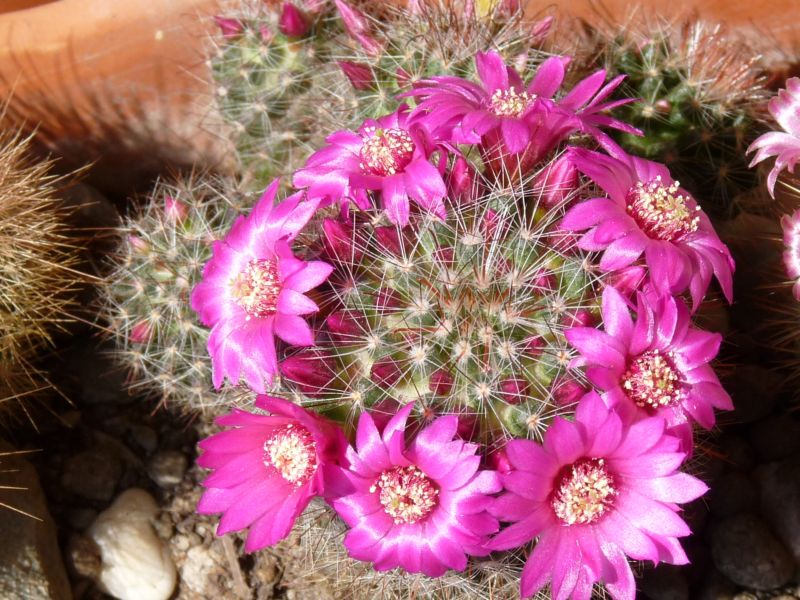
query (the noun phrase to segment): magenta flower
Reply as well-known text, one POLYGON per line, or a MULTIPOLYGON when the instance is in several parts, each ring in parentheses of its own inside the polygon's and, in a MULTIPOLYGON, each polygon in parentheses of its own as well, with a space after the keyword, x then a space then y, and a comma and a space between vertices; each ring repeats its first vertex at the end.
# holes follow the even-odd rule
POLYGON ((748 148, 747 153, 757 151, 750 165, 751 167, 772 156, 776 156, 776 161, 768 176, 767 186, 770 193, 774 198, 774 188, 779 174, 784 168, 793 173, 795 166, 800 159, 800 78, 792 78, 786 81, 786 88, 779 91, 778 96, 772 99, 768 105, 769 111, 785 132, 769 132, 762 135, 748 148))
POLYGON ((203 452, 197 459, 198 465, 215 471, 202 482, 206 489, 198 505, 198 512, 205 514, 224 513, 217 528, 217 535, 249 528, 244 550, 252 552, 277 543, 288 535, 296 519, 314 496, 328 496, 330 487, 342 478, 340 465, 346 466, 345 455, 347 443, 340 429, 331 422, 286 400, 260 395, 255 405, 272 413, 265 415, 236 410, 217 419, 216 423, 230 428, 199 442, 203 452))
POLYGON ((499 475, 507 492, 496 499, 489 510, 502 521, 513 523, 498 534, 488 545, 495 550, 515 548, 538 538, 521 576, 521 596, 529 597, 550 582, 553 598, 590 599, 594 582, 602 582, 615 600, 632 600, 635 596, 635 583, 626 556, 638 560, 686 564, 688 560, 677 538, 689 535, 690 529, 678 514, 677 504, 693 500, 708 490, 704 483, 691 476, 677 471, 686 455, 678 450, 680 440, 664 433, 665 422, 657 417, 647 418, 629 426, 593 392, 580 401, 574 422, 557 417, 545 434, 543 446, 528 440, 510 440, 505 449, 512 471, 499 475))
POLYGON ((783 260, 788 276, 794 280, 793 291, 795 299, 800 300, 800 210, 796 210, 792 215, 784 215, 781 220, 785 250, 783 254, 783 260))
POLYGON ((689 289, 695 311, 703 298, 713 275, 717 278, 728 301, 732 301, 732 277, 734 263, 729 251, 716 234, 708 218, 693 198, 672 179, 667 168, 660 164, 628 155, 617 158, 579 148, 573 148, 568 151, 576 167, 607 193, 609 197, 589 199, 571 208, 563 219, 562 228, 569 231, 587 231, 578 242, 581 248, 592 251, 604 251, 599 265, 601 270, 608 272, 618 271, 634 263, 643 255, 649 271, 651 282, 661 294, 677 294, 689 289))
POLYGON ((409 218, 409 198, 413 199, 417 204, 442 218, 446 216, 443 199, 447 191, 440 171, 430 163, 431 154, 439 148, 423 127, 409 123, 408 109, 404 104, 397 112, 375 120, 366 120, 357 133, 350 131, 339 131, 326 138, 329 145, 311 155, 305 166, 294 174, 294 186, 306 189, 310 199, 322 198, 323 205, 337 202, 346 207, 351 199, 361 210, 370 207, 368 191, 380 191, 382 206, 393 223, 405 226, 409 218))
POLYGON ((709 430, 715 423, 714 408, 728 410, 733 408, 731 398, 722 387, 710 363, 716 356, 722 339, 720 335, 691 327, 689 311, 683 303, 668 295, 651 302, 642 292, 637 295, 637 319, 634 323, 624 297, 615 289, 607 286, 602 296, 602 313, 605 332, 592 327, 576 327, 564 332, 568 340, 582 355, 573 361, 573 366, 585 366, 588 380, 602 390, 604 400, 622 414, 634 419, 656 414, 664 418, 670 427, 678 427, 692 419, 709 430))
POLYGON ((481 84, 450 76, 433 77, 419 83, 408 95, 419 99, 419 106, 413 111, 414 119, 424 122, 428 128, 455 143, 481 144, 489 161, 502 161, 512 168, 519 159, 525 172, 574 131, 581 130, 606 140, 597 126, 607 126, 635 133, 639 131, 602 113, 629 100, 603 102, 624 79, 619 76, 601 88, 605 78, 605 71, 599 71, 580 82, 566 97, 557 102, 553 98, 563 82, 568 58, 554 57, 544 61, 527 87, 517 71, 507 66, 496 51, 476 54, 475 62, 481 84))
POLYGON ((253 390, 262 393, 278 371, 274 335, 294 346, 309 346, 314 344, 314 335, 302 316, 318 311, 318 307, 305 293, 324 282, 333 268, 322 261, 304 262, 295 258, 289 244, 307 223, 316 210, 317 201, 302 201, 300 193, 293 195, 276 205, 272 205, 279 185, 277 180, 270 185, 249 216, 238 218, 225 240, 214 242, 213 256, 205 266, 201 282, 196 285, 191 296, 191 306, 197 312, 202 323, 212 328, 207 347, 212 359, 214 385, 219 388, 226 377, 236 386, 242 376, 253 390))
POLYGON ((373 562, 375 569, 380 571, 401 567, 411 573, 421 572, 431 577, 441 576, 449 569, 462 570, 466 568, 467 555, 484 555, 488 553, 484 546, 488 535, 498 530, 497 520, 485 511, 492 499, 487 495, 501 490, 495 471, 478 470, 481 458, 476 453, 478 446, 455 438, 459 419, 453 415, 439 417, 418 433, 406 448, 406 422, 413 406, 408 404, 396 413, 380 432, 371 414, 363 413, 359 420, 356 438, 357 450, 348 449, 350 468, 346 473, 355 491, 333 501, 333 506, 350 528, 343 542, 353 558, 373 562))

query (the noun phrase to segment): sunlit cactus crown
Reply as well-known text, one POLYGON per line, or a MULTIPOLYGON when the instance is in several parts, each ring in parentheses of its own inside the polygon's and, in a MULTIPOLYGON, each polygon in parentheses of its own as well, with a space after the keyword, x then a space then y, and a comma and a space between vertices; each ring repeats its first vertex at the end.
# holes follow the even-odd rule
POLYGON ((351 221, 325 219, 319 249, 335 265, 328 290, 322 291, 321 304, 327 313, 314 349, 291 353, 282 366, 284 383, 309 397, 304 402, 338 406, 349 414, 384 403, 417 401, 427 417, 455 413, 464 417, 464 425, 475 429, 464 434, 495 442, 509 435, 541 435, 546 422, 572 404, 582 388, 566 374, 571 354, 562 331, 577 323, 590 324, 598 320, 596 295, 600 279, 583 251, 566 246, 557 226, 567 202, 578 194, 571 190, 557 206, 547 206, 540 191, 532 190, 533 176, 508 184, 492 177, 470 183, 462 201, 448 210, 447 219, 418 213, 406 228, 399 228, 377 213, 360 213, 351 221))
POLYGON ((399 77, 398 96, 381 93, 388 44, 364 13, 342 0, 335 1, 346 34, 373 58, 341 67, 357 92, 353 109, 325 122, 338 126, 292 175, 290 194, 275 179, 249 213, 237 218, 226 235, 217 240, 188 301, 209 332, 207 344, 214 387, 246 386, 258 394, 254 413, 236 409, 217 420, 226 429, 202 442, 198 465, 212 469, 198 511, 223 514, 217 534, 248 529, 244 550, 255 551, 283 540, 313 498, 325 499, 347 529, 342 543, 350 557, 391 573, 383 590, 410 589, 395 578, 420 573, 425 596, 448 597, 453 570, 483 598, 508 588, 508 575, 522 567, 521 549, 536 541, 522 569, 520 594, 525 598, 550 587, 552 596, 588 598, 599 583, 616 599, 634 599, 635 583, 628 559, 682 564, 688 561, 678 539, 690 533, 677 508, 705 493, 705 484, 678 469, 692 452, 694 426, 712 429, 716 410, 733 408, 711 365, 722 337, 695 327, 693 318, 713 282, 731 302, 734 262, 696 199, 664 165, 627 154, 608 132, 639 135, 640 130, 611 113, 632 100, 614 96, 624 77, 597 70, 564 90, 570 59, 558 55, 544 58, 523 44, 519 62, 494 50, 474 49, 474 72, 460 61, 426 60, 415 78, 399 77))
POLYGON ((198 323, 188 304, 189 292, 199 279, 203 265, 211 255, 211 243, 230 227, 238 213, 253 202, 228 182, 199 175, 191 175, 173 182, 159 182, 150 196, 151 201, 138 212, 126 219, 112 268, 101 288, 104 298, 103 315, 116 341, 115 357, 129 372, 128 380, 131 390, 154 396, 163 404, 180 412, 194 412, 232 403, 236 392, 214 393, 210 381, 210 368, 206 352, 209 331, 198 323))

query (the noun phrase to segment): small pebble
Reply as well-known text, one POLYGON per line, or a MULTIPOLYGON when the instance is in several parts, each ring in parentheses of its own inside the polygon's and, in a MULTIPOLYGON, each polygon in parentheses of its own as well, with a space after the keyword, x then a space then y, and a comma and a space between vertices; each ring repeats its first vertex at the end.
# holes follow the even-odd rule
POLYGON ((148 475, 159 487, 166 488, 174 487, 182 481, 188 465, 187 457, 179 452, 171 450, 160 451, 153 455, 148 463, 147 468, 148 475))

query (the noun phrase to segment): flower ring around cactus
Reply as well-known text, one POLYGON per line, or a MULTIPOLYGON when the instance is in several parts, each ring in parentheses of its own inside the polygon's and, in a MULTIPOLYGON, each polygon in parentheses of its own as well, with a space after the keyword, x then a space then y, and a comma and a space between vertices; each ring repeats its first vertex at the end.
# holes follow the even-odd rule
POLYGON ((677 506, 704 494, 705 485, 681 470, 693 447, 693 422, 711 428, 715 409, 732 407, 711 366, 721 339, 692 325, 692 318, 714 278, 730 300, 733 261, 702 210, 662 165, 626 155, 602 129, 635 130, 606 113, 623 102, 606 100, 619 83, 599 71, 562 92, 566 58, 546 60, 531 77, 506 66, 496 52, 481 52, 475 59, 481 84, 451 76, 421 79, 394 113, 366 122, 358 131, 338 131, 293 175, 297 192, 275 204, 277 184, 215 246, 191 300, 203 323, 212 328, 209 346, 218 387, 224 378, 284 400, 258 400, 269 415, 236 411, 218 421, 226 430, 201 443, 201 464, 211 469, 200 510, 224 513, 219 532, 249 529, 247 550, 257 550, 286 536, 302 508, 315 494, 331 505, 348 529, 343 542, 350 556, 383 571, 397 568, 433 578, 490 560, 521 566, 521 555, 507 550, 534 545, 520 576, 523 597, 549 586, 553 597, 589 598, 594 585, 601 582, 613 598, 634 598, 635 587, 628 559, 681 564, 688 561, 677 538, 690 534, 677 506))

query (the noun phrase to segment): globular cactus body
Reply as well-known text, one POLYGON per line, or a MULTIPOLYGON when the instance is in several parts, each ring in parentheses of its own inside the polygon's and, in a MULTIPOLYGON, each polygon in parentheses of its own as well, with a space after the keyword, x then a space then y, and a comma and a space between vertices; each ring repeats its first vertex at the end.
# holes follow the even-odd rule
POLYGON ((330 309, 315 350, 302 350, 284 363, 285 380, 295 380, 314 402, 331 403, 351 410, 378 407, 385 401, 418 401, 430 415, 460 413, 483 441, 504 439, 505 435, 540 435, 548 421, 571 404, 564 379, 571 354, 561 332, 580 321, 591 322, 598 318, 595 295, 598 279, 584 254, 558 249, 557 223, 567 202, 547 208, 536 194, 526 198, 520 191, 488 179, 469 191, 473 198, 450 211, 446 220, 420 215, 408 229, 362 220, 352 224, 327 219, 323 226, 324 251, 336 266, 330 291, 322 302, 330 309))
POLYGON ((212 394, 207 349, 208 331, 200 326, 188 304, 189 291, 201 276, 203 263, 211 256, 211 245, 219 235, 232 225, 238 212, 247 202, 246 197, 232 190, 229 183, 194 175, 173 183, 159 183, 151 195, 152 201, 143 211, 127 220, 114 266, 103 287, 105 305, 104 316, 117 340, 117 356, 121 364, 130 370, 130 388, 157 396, 162 403, 184 413, 201 411, 231 400, 231 395, 212 394))

